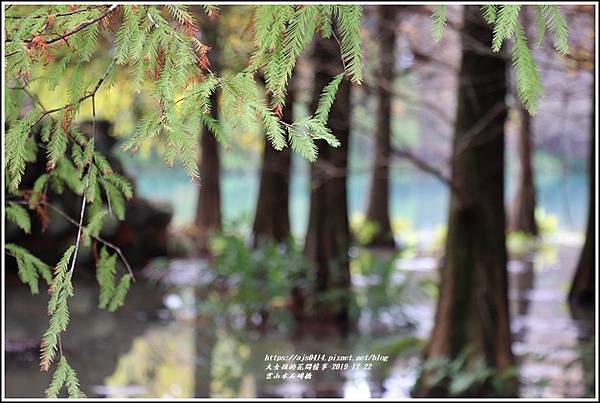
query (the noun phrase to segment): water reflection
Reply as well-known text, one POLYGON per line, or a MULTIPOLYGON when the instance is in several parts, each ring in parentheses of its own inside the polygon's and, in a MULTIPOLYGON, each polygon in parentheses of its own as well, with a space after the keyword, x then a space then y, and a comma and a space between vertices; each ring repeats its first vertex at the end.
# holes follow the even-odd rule
MULTIPOLYGON (((407 398, 414 383, 419 361, 420 341, 428 336, 433 314, 437 260, 423 255, 413 258, 396 260, 388 277, 390 289, 383 289, 372 273, 355 275, 355 286, 362 302, 358 333, 345 338, 334 335, 302 335, 296 338, 293 331, 247 329, 245 319, 229 313, 225 315, 219 301, 219 292, 206 262, 193 259, 168 263, 170 270, 149 270, 151 281, 139 282, 132 289, 122 310, 112 314, 96 309, 96 287, 78 285, 71 304, 72 314, 71 326, 64 343, 67 355, 79 374, 83 388, 89 396, 118 398, 133 397, 344 397, 359 399, 372 397, 407 398), (376 365, 369 371, 312 371, 312 379, 266 379, 265 354, 317 353, 322 354, 363 354, 384 351, 392 355, 389 362, 376 365), (385 299, 382 295, 394 296, 393 303, 385 299)), ((593 367, 594 326, 589 313, 574 313, 572 318, 564 302, 566 289, 577 254, 577 247, 556 247, 556 259, 525 259, 509 264, 510 295, 515 337, 514 350, 521 364, 522 396, 527 397, 568 397, 583 396, 594 389, 593 367)), ((11 307, 6 316, 7 345, 6 376, 6 395, 12 397, 42 397, 50 376, 39 371, 37 361, 37 340, 47 325, 46 295, 30 296, 25 286, 7 289, 6 301, 11 307)))

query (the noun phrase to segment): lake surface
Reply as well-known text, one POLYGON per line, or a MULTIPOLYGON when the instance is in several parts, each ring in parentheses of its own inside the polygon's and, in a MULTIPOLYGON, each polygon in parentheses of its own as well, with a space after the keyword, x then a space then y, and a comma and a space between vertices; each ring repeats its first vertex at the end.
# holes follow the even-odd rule
MULTIPOLYGON (((97 287, 76 280, 75 295, 70 302, 71 322, 62 344, 65 353, 78 374, 84 391, 88 396, 119 397, 341 397, 362 398, 377 397, 408 398, 419 366, 419 347, 408 349, 384 362, 374 364, 370 370, 316 371, 310 380, 266 380, 265 354, 387 354, 385 346, 405 338, 426 339, 432 326, 434 308, 433 299, 422 284, 436 279, 437 259, 417 248, 413 257, 396 260, 390 284, 405 285, 392 294, 400 299, 362 304, 358 331, 346 338, 325 334, 301 334, 275 329, 262 333, 248 328, 236 312, 224 311, 205 297, 213 277, 205 261, 192 259, 169 262, 167 271, 146 271, 146 278, 133 286, 123 307, 115 313, 97 310, 97 287)), ((523 397, 580 397, 593 390, 593 323, 585 318, 573 319, 565 303, 565 297, 579 251, 579 244, 562 243, 548 245, 532 259, 514 260, 509 265, 513 339, 513 349, 519 360, 523 397)), ((10 397, 42 397, 51 375, 39 371, 36 347, 47 324, 47 294, 30 295, 27 287, 18 285, 6 289, 6 395, 10 397)), ((370 301, 369 284, 378 285, 378 279, 357 275, 353 279, 355 292, 370 301)), ((353 251, 354 256, 367 252, 353 251)))
MULTIPOLYGON (((395 170, 392 176, 390 198, 390 213, 393 218, 409 221, 414 230, 432 230, 446 225, 448 194, 446 186, 431 176, 406 169, 395 170)), ((545 213, 556 217, 558 226, 563 230, 572 231, 582 231, 587 221, 587 178, 585 173, 571 172, 564 176, 539 174, 536 179, 538 198, 538 205, 545 213)), ((131 163, 128 168, 136 179, 138 195, 160 202, 172 204, 174 211, 174 224, 181 225, 191 222, 195 213, 198 189, 182 171, 176 168, 168 169, 160 167, 156 169, 141 168, 131 163)), ((222 211, 225 219, 233 220, 244 216, 250 221, 254 213, 259 185, 259 173, 254 169, 246 171, 225 171, 221 178, 222 211)), ((305 164, 296 161, 290 192, 290 217, 292 229, 295 236, 302 237, 306 229, 309 207, 309 180, 305 164)), ((348 185, 348 197, 350 215, 365 212, 369 185, 369 173, 358 173, 350 175, 348 185)), ((507 187, 507 206, 510 203, 514 187, 510 178, 507 187)))

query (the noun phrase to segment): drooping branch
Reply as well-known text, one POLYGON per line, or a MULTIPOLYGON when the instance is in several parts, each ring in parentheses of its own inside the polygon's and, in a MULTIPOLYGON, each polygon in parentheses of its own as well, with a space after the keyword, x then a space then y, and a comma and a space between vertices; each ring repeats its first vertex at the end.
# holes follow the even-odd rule
MULTIPOLYGON (((80 9, 68 12, 63 13, 51 14, 55 17, 64 17, 73 15, 97 9, 105 6, 89 6, 84 9, 80 9)), ((33 18, 35 19, 45 18, 49 17, 45 15, 33 16, 34 17, 28 16, 15 15, 11 16, 5 16, 6 19, 20 19, 33 18)))
MULTIPOLYGON (((131 276, 133 281, 135 282, 135 277, 132 268, 130 264, 126 258, 120 247, 100 236, 99 235, 89 234, 89 236, 99 242, 115 251, 119 256, 121 260, 125 266, 128 272, 131 276)), ((43 206, 48 208, 56 213, 73 225, 78 228, 84 227, 86 226, 80 225, 78 221, 70 216, 60 208, 53 204, 44 200, 37 201, 38 203, 43 206)), ((23 200, 14 201, 14 203, 25 205, 28 205, 28 202, 23 200)))
MULTIPOLYGON (((89 26, 98 22, 110 14, 117 9, 118 5, 117 4, 113 4, 106 10, 97 17, 83 22, 79 25, 71 30, 63 34, 57 34, 57 38, 50 39, 43 42, 46 46, 56 42, 61 40, 65 40, 69 37, 89 26)), ((19 49, 9 53, 5 57, 9 57, 19 53, 19 49)), ((29 39, 24 41, 24 43, 31 43, 33 39, 29 39)))
POLYGON ((30 126, 33 127, 38 123, 45 117, 54 113, 56 113, 75 106, 92 97, 94 97, 108 76, 115 63, 114 59, 110 64, 107 69, 103 75, 98 81, 92 91, 86 94, 81 97, 76 101, 60 107, 48 110, 44 110, 38 119, 30 126))

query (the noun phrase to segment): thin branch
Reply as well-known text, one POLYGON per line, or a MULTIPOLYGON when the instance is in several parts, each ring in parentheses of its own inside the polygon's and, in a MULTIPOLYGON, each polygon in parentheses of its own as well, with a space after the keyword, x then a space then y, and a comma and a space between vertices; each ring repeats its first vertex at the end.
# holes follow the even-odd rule
MULTIPOLYGON (((66 40, 67 37, 71 36, 87 27, 88 26, 98 22, 107 16, 115 10, 118 6, 117 4, 113 4, 106 10, 97 17, 93 19, 83 22, 72 30, 65 33, 61 35, 59 33, 57 38, 51 39, 44 42, 47 46, 60 40, 66 40)), ((20 50, 15 50, 4 57, 9 57, 16 54, 20 52, 20 50)), ((30 43, 31 39, 24 41, 24 43, 30 43)))
POLYGON ((22 91, 41 108, 41 109, 45 113, 46 109, 41 102, 37 96, 30 91, 29 90, 26 86, 22 86, 24 87, 9 87, 10 90, 20 90, 22 91))
POLYGON ((115 63, 115 60, 113 60, 101 78, 99 79, 94 88, 91 92, 84 95, 76 101, 61 107, 56 108, 44 111, 40 116, 30 127, 34 127, 38 123, 45 117, 49 115, 66 109, 72 107, 81 103, 87 99, 94 96, 97 92, 108 76, 111 70, 115 63))
POLYGON ((439 169, 430 164, 412 152, 406 149, 392 148, 391 152, 393 156, 396 156, 407 160, 421 170, 432 175, 448 186, 450 190, 458 194, 460 190, 457 184, 453 182, 451 178, 446 175, 439 169))
POLYGON ((498 102, 482 116, 462 135, 460 140, 456 146, 456 150, 454 152, 454 156, 460 155, 472 147, 479 145, 491 140, 501 133, 501 130, 489 131, 488 127, 493 120, 497 118, 500 114, 505 112, 507 107, 504 101, 498 102))
MULTIPOLYGON (((117 253, 124 264, 127 270, 132 277, 135 284, 135 277, 131 265, 130 265, 120 247, 101 237, 97 235, 89 234, 92 238, 110 248, 117 253)), ((76 227, 81 228, 82 226, 79 222, 70 216, 58 207, 46 201, 40 200, 39 204, 49 208, 65 219, 76 227)), ((24 201, 14 201, 19 204, 28 205, 28 201, 24 201)))
POLYGON ((86 197, 85 193, 89 185, 90 179, 90 174, 91 170, 89 168, 87 178, 86 185, 84 189, 84 195, 83 193, 81 208, 77 235, 73 257, 69 274, 71 278, 76 263, 77 255, 80 243, 81 236, 83 225, 83 221, 86 204, 86 197))
MULTIPOLYGON (((89 6, 87 8, 68 12, 55 14, 50 14, 56 17, 63 17, 85 12, 99 8, 104 6, 89 6)), ((13 16, 5 16, 6 19, 22 19, 31 18, 35 19, 44 18, 48 18, 48 16, 44 15, 30 17, 15 15, 13 16)))

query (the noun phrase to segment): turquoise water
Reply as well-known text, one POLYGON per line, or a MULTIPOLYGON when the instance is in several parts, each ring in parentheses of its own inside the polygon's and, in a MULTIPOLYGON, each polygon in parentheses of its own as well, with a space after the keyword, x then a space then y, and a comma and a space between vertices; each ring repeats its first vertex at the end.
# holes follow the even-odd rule
MULTIPOLYGON (((392 179, 390 206, 392 218, 402 218, 409 221, 415 230, 429 231, 445 225, 447 212, 448 192, 444 184, 429 175, 407 168, 400 167, 393 172, 392 179)), ((128 172, 136 178, 138 195, 159 202, 170 203, 174 209, 174 224, 180 226, 190 222, 194 216, 198 191, 198 186, 192 183, 182 170, 177 168, 167 168, 158 164, 151 167, 138 165, 132 161, 127 161, 128 172)), ((541 171, 536 178, 539 205, 546 213, 556 217, 560 230, 581 231, 585 226, 587 215, 587 179, 584 172, 572 172, 565 175, 545 174, 541 171)), ((259 173, 256 167, 245 170, 225 170, 222 174, 222 187, 221 191, 224 219, 229 220, 245 217, 251 223, 258 192, 259 173)), ((306 228, 309 209, 309 187, 308 166, 306 162, 295 159, 291 189, 290 208, 292 230, 296 236, 302 236, 306 228)), ((351 175, 349 179, 348 200, 351 215, 365 211, 369 186, 369 172, 362 171, 351 175)), ((512 199, 513 177, 509 177, 507 185, 507 203, 512 199)))

